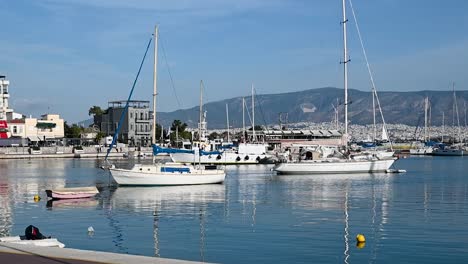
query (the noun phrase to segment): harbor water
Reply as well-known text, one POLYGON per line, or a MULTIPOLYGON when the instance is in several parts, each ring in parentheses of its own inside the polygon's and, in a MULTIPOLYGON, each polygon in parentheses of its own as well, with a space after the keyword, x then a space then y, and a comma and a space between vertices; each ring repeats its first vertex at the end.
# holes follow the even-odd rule
MULTIPOLYGON (((175 187, 116 187, 108 172, 100 169, 101 160, 69 159, 0 160, 0 236, 24 235, 24 229, 31 224, 37 226, 43 234, 55 236, 68 247, 72 248, 221 263, 465 263, 468 252, 468 157, 432 157, 401 158, 394 165, 408 172, 401 174, 380 174, 275 176, 269 165, 237 166, 228 167, 225 184, 175 187), (97 186, 101 194, 92 199, 47 201, 45 189, 64 187, 97 186), (356 244, 356 234, 365 234, 366 244, 356 244), (42 198, 38 203, 32 198, 38 194, 42 198), (94 232, 88 232, 90 226, 94 232)), ((131 166, 132 160, 120 160, 118 166, 131 166)))

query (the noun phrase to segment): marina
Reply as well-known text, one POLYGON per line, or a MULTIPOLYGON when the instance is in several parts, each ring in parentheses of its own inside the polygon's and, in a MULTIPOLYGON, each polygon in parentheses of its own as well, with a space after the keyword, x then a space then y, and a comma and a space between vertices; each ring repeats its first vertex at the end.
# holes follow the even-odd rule
MULTIPOLYGON (((117 187, 107 172, 99 169, 103 160, 81 159, 0 160, 0 200, 2 207, 0 217, 0 235, 7 236, 23 233, 25 225, 33 224, 40 228, 42 233, 55 236, 69 248, 198 261, 230 263, 251 262, 285 263, 336 262, 384 262, 389 259, 398 262, 424 263, 439 262, 463 262, 466 254, 468 232, 465 227, 468 223, 468 185, 466 157, 414 156, 399 160, 408 173, 396 174, 378 173, 374 174, 324 175, 305 175, 277 176, 271 172, 272 165, 228 166, 224 184, 158 187, 117 187), (46 188, 85 186, 96 185, 101 192, 92 200, 87 199, 64 203, 47 203, 46 198, 34 203, 33 195, 44 194, 46 188), (362 249, 356 246, 355 236, 360 233, 365 234, 367 241, 362 249), (94 234, 88 234, 87 229, 92 225, 94 234)), ((123 167, 132 167, 131 160, 116 160, 123 167)))
POLYGON ((428 1, 424 3, 405 1, 317 1, 127 1, 69 1, 13 1, 2 8, 5 24, 0 73, 0 263, 229 263, 465 263, 468 256, 468 95, 466 74, 468 41, 465 36, 468 30, 467 1, 428 1))

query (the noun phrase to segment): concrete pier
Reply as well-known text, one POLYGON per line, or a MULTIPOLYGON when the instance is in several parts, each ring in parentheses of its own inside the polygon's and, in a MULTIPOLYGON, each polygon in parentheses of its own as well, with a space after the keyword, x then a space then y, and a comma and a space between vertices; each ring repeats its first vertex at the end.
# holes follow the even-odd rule
MULTIPOLYGON (((88 158, 101 159, 105 157, 107 152, 107 148, 85 147, 79 152, 78 152, 71 147, 41 147, 40 153, 31 152, 30 147, 4 147, 0 149, 0 159, 35 159, 50 158, 54 159, 69 158, 88 158)), ((124 158, 129 156, 133 157, 137 157, 142 155, 147 157, 152 156, 152 148, 148 147, 142 147, 139 151, 136 148, 120 147, 112 150, 109 154, 108 158, 115 159, 124 158)), ((157 155, 161 157, 165 155, 157 155)))
POLYGON ((10 263, 39 264, 48 263, 87 264, 108 263, 125 264, 129 263, 148 264, 174 264, 195 263, 199 263, 199 262, 162 258, 123 254, 73 249, 67 248, 39 247, 35 246, 20 245, 12 243, 8 243, 0 242, 0 257, 1 263, 10 263))

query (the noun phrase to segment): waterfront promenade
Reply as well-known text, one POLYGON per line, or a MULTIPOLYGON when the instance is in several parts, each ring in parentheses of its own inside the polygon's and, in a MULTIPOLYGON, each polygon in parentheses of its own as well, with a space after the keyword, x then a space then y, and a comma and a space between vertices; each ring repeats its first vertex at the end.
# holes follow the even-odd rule
MULTIPOLYGON (((53 158, 103 158, 106 156, 107 148, 103 147, 99 148, 95 147, 84 147, 80 152, 74 151, 73 147, 41 147, 40 153, 36 154, 32 153, 31 152, 29 147, 5 147, 0 149, 0 159, 30 159, 53 158)), ((152 151, 150 147, 145 147, 140 149, 140 152, 134 148, 124 147, 120 147, 118 148, 114 148, 109 154, 109 158, 123 158, 129 155, 139 155, 137 154, 151 155, 152 151)))
POLYGON ((0 258, 2 263, 21 263, 25 264, 32 263, 36 264, 55 263, 80 264, 103 263, 109 263, 124 264, 129 263, 150 264, 172 264, 195 263, 200 263, 196 262, 172 259, 133 255, 94 251, 65 248, 57 248, 19 245, 11 243, 2 243, 0 245, 0 258))

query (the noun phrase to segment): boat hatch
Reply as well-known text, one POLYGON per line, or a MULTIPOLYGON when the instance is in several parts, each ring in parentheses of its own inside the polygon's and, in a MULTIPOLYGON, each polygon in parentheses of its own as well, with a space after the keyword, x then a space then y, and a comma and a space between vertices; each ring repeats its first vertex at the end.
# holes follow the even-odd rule
POLYGON ((190 173, 190 168, 185 168, 169 167, 161 167, 161 172, 171 172, 173 173, 178 172, 182 173, 185 172, 190 173))

